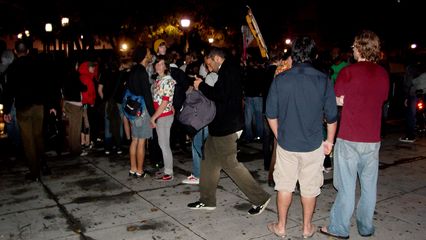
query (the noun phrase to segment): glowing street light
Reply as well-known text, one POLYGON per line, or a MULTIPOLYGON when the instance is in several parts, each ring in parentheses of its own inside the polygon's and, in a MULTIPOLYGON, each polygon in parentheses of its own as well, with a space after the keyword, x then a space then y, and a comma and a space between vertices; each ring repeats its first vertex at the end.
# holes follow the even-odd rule
POLYGON ((414 43, 410 45, 411 50, 412 49, 416 49, 417 48, 417 44, 414 43))
POLYGON ((189 47, 188 34, 186 30, 190 25, 190 20, 186 18, 182 18, 180 22, 182 27, 184 28, 185 38, 185 45, 184 52, 187 53, 189 49, 189 47))
POLYGON ((285 44, 290 45, 291 43, 291 39, 287 38, 285 41, 285 44))
POLYGON ((64 27, 68 25, 69 23, 69 18, 65 17, 64 16, 61 20, 61 25, 64 27))
POLYGON ((128 50, 128 45, 126 43, 122 43, 120 47, 120 51, 122 51, 123 52, 128 50))
POLYGON ((22 33, 18 33, 17 37, 18 39, 22 39, 23 35, 22 33))
POLYGON ((51 23, 46 23, 45 26, 45 31, 48 32, 52 32, 53 28, 51 23))
POLYGON ((208 37, 208 41, 210 44, 214 42, 214 38, 210 37, 209 39, 208 37))
POLYGON ((182 27, 185 28, 189 27, 190 25, 190 20, 185 18, 183 20, 182 18, 180 22, 182 27))
POLYGON ((27 38, 28 37, 30 36, 30 31, 29 30, 25 30, 24 32, 27 38))

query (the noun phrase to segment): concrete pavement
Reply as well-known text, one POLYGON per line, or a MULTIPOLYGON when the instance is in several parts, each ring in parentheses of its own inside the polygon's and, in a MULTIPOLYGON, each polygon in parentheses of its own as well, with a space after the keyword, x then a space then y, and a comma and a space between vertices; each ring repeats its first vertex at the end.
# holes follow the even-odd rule
MULTIPOLYGON (((277 219, 276 203, 274 190, 267 185, 267 172, 263 170, 263 163, 260 144, 248 144, 241 147, 240 158, 266 190, 274 196, 267 209, 261 215, 252 217, 247 214, 250 204, 229 177, 222 173, 217 192, 217 207, 215 211, 192 210, 186 208, 187 203, 198 200, 199 194, 197 185, 185 185, 180 182, 190 173, 192 160, 189 154, 175 154, 175 180, 165 183, 156 181, 151 177, 136 179, 128 177, 129 164, 128 155, 106 157, 102 152, 94 152, 84 157, 51 157, 48 163, 52 170, 52 175, 43 178, 42 182, 34 183, 24 182, 24 175, 27 169, 20 163, 12 163, 6 159, 1 159, 0 182, 0 240, 7 239, 127 239, 277 239, 266 229, 266 224, 277 219)), ((398 142, 399 133, 394 133, 385 137, 381 147, 377 206, 375 216, 376 234, 369 239, 426 239, 426 138, 421 138, 413 144, 403 144, 398 142)), ((329 219, 329 212, 336 193, 332 185, 332 174, 328 173, 315 210, 314 222, 318 227, 326 224, 329 219)), ((289 215, 286 239, 301 239, 302 211, 299 196, 295 193, 289 215)), ((351 231, 351 239, 365 239, 358 236, 354 219, 351 231)), ((323 235, 316 233, 312 239, 330 239, 323 235)))

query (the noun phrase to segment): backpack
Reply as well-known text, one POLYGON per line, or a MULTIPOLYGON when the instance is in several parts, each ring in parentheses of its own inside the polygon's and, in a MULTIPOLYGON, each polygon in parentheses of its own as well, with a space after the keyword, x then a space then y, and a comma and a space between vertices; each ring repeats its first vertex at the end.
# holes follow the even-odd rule
POLYGON ((188 92, 187 91, 185 102, 184 100, 183 106, 178 116, 178 120, 183 124, 188 126, 198 131, 202 128, 206 126, 211 122, 212 122, 216 114, 216 110, 215 103, 203 95, 201 91, 193 90, 188 92))
POLYGON ((145 104, 143 96, 139 96, 134 94, 128 89, 127 88, 124 94, 122 107, 125 115, 129 120, 133 120, 138 117, 142 115, 144 109, 143 108, 145 104))

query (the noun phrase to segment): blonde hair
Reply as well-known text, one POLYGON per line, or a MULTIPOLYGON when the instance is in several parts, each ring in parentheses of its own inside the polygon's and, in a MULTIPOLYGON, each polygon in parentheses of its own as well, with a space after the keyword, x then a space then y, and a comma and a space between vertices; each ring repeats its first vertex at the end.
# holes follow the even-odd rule
POLYGON ((357 49, 360 55, 360 57, 366 59, 366 61, 375 62, 375 63, 379 61, 380 59, 380 40, 377 34, 373 32, 368 30, 365 30, 356 36, 354 42, 353 47, 357 49))

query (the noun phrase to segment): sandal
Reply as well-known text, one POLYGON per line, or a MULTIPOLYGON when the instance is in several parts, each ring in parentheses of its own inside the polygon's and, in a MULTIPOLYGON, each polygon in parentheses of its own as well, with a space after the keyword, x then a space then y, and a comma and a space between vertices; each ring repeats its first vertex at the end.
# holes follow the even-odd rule
POLYGON ((268 230, 273 233, 278 237, 283 238, 287 237, 286 236, 285 232, 283 233, 282 233, 277 230, 277 225, 279 224, 275 223, 269 223, 267 226, 268 230))
POLYGON ((330 233, 326 227, 320 227, 320 230, 319 228, 320 233, 325 235, 331 237, 339 239, 349 239, 349 236, 340 236, 330 233))

